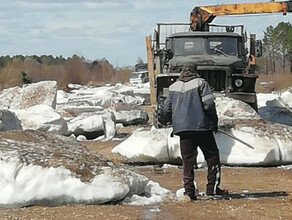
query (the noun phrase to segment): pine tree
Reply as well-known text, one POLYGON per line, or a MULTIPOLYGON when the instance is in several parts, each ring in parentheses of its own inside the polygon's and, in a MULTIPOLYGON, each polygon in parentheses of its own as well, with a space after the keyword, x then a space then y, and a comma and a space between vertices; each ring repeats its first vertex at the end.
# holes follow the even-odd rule
POLYGON ((32 83, 32 81, 28 75, 27 76, 27 72, 26 74, 23 70, 21 73, 21 77, 23 84, 28 84, 32 83))

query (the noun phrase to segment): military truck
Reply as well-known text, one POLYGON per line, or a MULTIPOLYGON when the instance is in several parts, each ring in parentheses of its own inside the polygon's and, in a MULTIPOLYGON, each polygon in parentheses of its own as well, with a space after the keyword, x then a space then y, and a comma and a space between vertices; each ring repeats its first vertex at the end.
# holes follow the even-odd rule
MULTIPOLYGON (((150 100, 151 104, 156 106, 156 110, 160 108, 168 94, 168 87, 177 80, 184 65, 195 66, 201 77, 207 80, 214 92, 246 102, 257 111, 257 100, 255 90, 255 84, 258 77, 255 73, 255 57, 262 56, 262 45, 261 41, 255 39, 255 34, 250 35, 249 46, 249 51, 247 48, 247 36, 245 31, 243 25, 214 25, 210 23, 217 15, 259 13, 286 12, 292 10, 292 1, 288 2, 274 2, 234 4, 195 7, 192 11, 190 17, 191 23, 158 23, 157 28, 154 32, 152 41, 150 36, 146 37, 146 42, 148 66, 150 83, 150 100), (178 26, 188 26, 188 31, 180 31, 169 34, 162 33, 162 29, 179 30, 178 26)), ((156 115, 154 124, 157 125, 157 115, 156 115)))

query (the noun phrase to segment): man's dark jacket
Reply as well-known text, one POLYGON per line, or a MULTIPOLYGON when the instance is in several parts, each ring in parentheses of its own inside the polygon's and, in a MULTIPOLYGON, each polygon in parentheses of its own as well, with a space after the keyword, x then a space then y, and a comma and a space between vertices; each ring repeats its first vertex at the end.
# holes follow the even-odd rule
POLYGON ((183 81, 179 80, 177 81, 169 87, 169 94, 164 104, 164 111, 167 117, 172 121, 174 135, 180 132, 189 131, 212 131, 217 130, 218 122, 218 118, 216 113, 216 109, 214 101, 214 97, 210 88, 209 84, 202 78, 197 77, 187 81, 183 81))

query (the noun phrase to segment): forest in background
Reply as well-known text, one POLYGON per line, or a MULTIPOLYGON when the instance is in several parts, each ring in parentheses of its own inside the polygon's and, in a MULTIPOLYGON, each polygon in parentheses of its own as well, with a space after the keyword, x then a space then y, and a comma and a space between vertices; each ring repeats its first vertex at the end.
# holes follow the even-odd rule
POLYGON ((260 74, 274 74, 278 73, 279 74, 289 72, 292 74, 292 26, 290 22, 280 22, 275 28, 271 25, 267 27, 264 33, 263 44, 263 58, 259 59, 258 66, 258 70, 260 74))
POLYGON ((265 92, 276 91, 284 89, 292 86, 292 26, 290 22, 281 22, 275 27, 271 26, 271 25, 267 27, 264 33, 263 44, 263 56, 256 59, 257 66, 256 67, 256 72, 259 76, 259 79, 257 81, 256 88, 257 92, 265 92), (260 82, 265 82, 269 85, 262 86, 260 82))
POLYGON ((54 57, 50 55, 34 56, 27 56, 18 55, 14 56, 0 56, 0 89, 2 89, 14 86, 20 86, 24 83, 36 82, 46 80, 57 80, 59 88, 66 89, 69 83, 73 83, 87 85, 103 85, 107 83, 127 82, 132 69, 131 67, 119 68, 115 68, 104 58, 99 60, 91 61, 86 60, 83 56, 74 55, 66 59, 61 56, 54 57))

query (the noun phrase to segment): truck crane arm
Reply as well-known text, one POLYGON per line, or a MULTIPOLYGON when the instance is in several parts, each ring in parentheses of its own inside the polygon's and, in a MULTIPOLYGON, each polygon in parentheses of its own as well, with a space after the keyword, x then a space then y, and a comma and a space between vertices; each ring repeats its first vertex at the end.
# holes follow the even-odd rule
POLYGON ((204 31, 208 30, 208 24, 211 23, 216 16, 229 15, 255 14, 264 13, 276 13, 283 12, 284 16, 288 12, 292 12, 292 0, 288 1, 274 2, 275 1, 267 2, 247 3, 237 4, 229 4, 219 5, 201 6, 195 7, 192 11, 190 15, 190 19, 191 23, 190 28, 193 31, 204 31))

